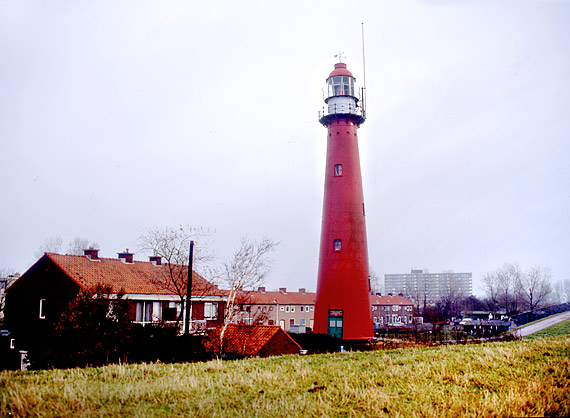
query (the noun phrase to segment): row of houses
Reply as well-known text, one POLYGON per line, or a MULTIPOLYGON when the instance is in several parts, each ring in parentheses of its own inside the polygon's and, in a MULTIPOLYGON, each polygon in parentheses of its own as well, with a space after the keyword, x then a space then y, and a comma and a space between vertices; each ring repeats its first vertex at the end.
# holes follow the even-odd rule
MULTIPOLYGON (((129 302, 129 314, 131 321, 143 324, 162 322, 174 322, 185 316, 179 295, 168 283, 173 267, 182 275, 187 274, 187 267, 166 265, 159 257, 150 257, 148 261, 134 260, 134 254, 127 251, 118 254, 117 258, 99 258, 99 250, 92 249, 84 250, 84 255, 66 255, 46 253, 8 288, 5 309, 5 322, 8 328, 23 341, 40 336, 57 318, 82 289, 92 288, 99 284, 111 285, 114 294, 122 290, 129 302)), ((314 322, 315 293, 302 288, 297 291, 289 291, 285 288, 268 292, 264 286, 255 291, 243 292, 239 295, 239 306, 232 316, 232 322, 238 324, 277 325, 287 332, 307 332, 312 330, 314 322)), ((226 314, 225 302, 229 292, 213 284, 197 273, 192 271, 191 316, 192 332, 199 333, 214 329, 223 322, 226 314)), ((411 323, 413 319, 413 303, 399 296, 385 296, 375 295, 370 298, 375 327, 383 327, 411 323)))

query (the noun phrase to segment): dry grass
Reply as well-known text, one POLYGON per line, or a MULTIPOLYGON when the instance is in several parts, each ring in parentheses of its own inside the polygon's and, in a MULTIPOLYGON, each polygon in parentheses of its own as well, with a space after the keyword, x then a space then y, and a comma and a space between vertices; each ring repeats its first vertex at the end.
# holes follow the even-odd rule
POLYGON ((102 368, 0 373, 0 416, 64 417, 69 416, 115 416, 160 417, 185 416, 293 417, 382 416, 428 417, 485 416, 570 416, 570 336, 551 338, 479 345, 400 349, 385 351, 282 357, 229 362, 213 361, 205 363, 169 365, 162 364, 120 365, 102 368))

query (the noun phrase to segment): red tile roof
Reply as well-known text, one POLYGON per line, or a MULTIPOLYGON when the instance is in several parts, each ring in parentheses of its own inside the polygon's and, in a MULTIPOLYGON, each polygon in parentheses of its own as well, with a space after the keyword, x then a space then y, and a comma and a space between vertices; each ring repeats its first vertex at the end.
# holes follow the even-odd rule
POLYGON ((239 297, 240 301, 245 301, 245 303, 260 304, 264 304, 271 305, 269 304, 311 305, 315 305, 316 293, 312 292, 307 292, 303 293, 297 292, 286 292, 286 293, 274 291, 264 292, 252 291, 250 292, 243 292, 239 297), (251 302, 250 298, 251 295, 251 302))
POLYGON ((371 296, 371 304, 374 305, 413 305, 412 302, 400 296, 379 296, 373 295, 375 296, 371 296))
MULTIPOLYGON (((63 255, 52 253, 46 253, 45 256, 53 262, 68 276, 83 288, 89 288, 101 283, 111 285, 114 291, 118 291, 122 288, 126 294, 176 295, 175 291, 161 284, 166 278, 167 264, 157 266, 150 262, 138 261, 127 263, 119 259, 103 258, 94 261, 82 255, 63 255)), ((218 287, 212 284, 194 271, 193 273, 192 294, 203 296, 219 296, 223 294, 218 287)), ((187 266, 177 265, 173 267, 183 269, 183 274, 187 275, 187 266)))
MULTIPOLYGON (((301 346, 290 337, 280 326, 274 325, 248 325, 228 324, 224 334, 224 351, 230 353, 234 353, 246 356, 257 356, 267 343, 278 333, 283 333, 293 346, 301 350, 301 346)), ((214 349, 219 346, 219 338, 221 329, 217 328, 215 332, 211 333, 206 344, 207 349, 214 349)))

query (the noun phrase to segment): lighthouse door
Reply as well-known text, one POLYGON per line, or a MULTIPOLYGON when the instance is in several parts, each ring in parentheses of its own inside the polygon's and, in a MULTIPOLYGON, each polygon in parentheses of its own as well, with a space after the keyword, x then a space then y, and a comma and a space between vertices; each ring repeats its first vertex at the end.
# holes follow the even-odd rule
POLYGON ((329 310, 328 327, 328 334, 335 338, 343 339, 343 310, 329 310))

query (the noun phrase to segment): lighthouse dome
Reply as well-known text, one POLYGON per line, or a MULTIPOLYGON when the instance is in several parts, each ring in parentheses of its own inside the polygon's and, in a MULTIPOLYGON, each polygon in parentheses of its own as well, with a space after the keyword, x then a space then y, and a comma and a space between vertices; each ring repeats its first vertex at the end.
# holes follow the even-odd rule
POLYGON ((340 63, 335 63, 334 69, 329 75, 327 79, 336 76, 345 76, 354 77, 351 72, 347 69, 346 63, 338 62, 340 63))

